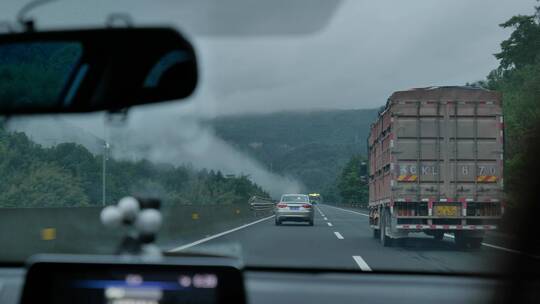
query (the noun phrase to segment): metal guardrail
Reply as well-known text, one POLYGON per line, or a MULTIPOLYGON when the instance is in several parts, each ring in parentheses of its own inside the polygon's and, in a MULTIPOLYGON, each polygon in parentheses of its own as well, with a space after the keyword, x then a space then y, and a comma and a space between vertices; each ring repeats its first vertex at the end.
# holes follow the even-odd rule
POLYGON ((269 198, 265 198, 256 196, 252 196, 248 201, 250 208, 250 209, 254 214, 256 216, 263 214, 269 213, 273 212, 273 211, 275 207, 275 202, 269 198))

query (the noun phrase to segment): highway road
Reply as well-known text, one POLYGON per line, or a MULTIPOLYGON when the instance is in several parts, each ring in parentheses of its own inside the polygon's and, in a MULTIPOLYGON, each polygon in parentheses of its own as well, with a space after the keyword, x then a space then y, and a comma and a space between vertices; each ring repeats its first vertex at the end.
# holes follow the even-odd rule
MULTIPOLYGON (((319 203, 316 207, 314 227, 301 223, 286 223, 281 226, 275 226, 273 216, 268 217, 191 243, 180 244, 171 251, 197 250, 205 247, 228 246, 235 244, 241 245, 244 263, 251 266, 270 266, 360 269, 365 271, 384 270, 447 272, 492 272, 502 268, 503 262, 510 255, 521 254, 498 244, 486 243, 478 250, 466 250, 458 249, 450 236, 446 236, 443 241, 437 241, 430 237, 420 233, 414 234, 402 244, 391 247, 383 247, 378 240, 372 237, 372 232, 369 228, 367 215, 362 212, 339 208, 319 203)), ((540 263, 540 256, 529 256, 530 263, 540 263)))

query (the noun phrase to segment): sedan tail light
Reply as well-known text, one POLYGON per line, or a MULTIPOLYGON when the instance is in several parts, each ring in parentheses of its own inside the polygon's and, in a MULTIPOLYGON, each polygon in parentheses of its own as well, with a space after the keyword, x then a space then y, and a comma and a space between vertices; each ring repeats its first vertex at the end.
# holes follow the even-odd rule
POLYGON ((280 203, 278 204, 277 205, 278 208, 283 208, 287 207, 287 204, 282 203, 280 203))
POLYGON ((305 204, 304 203, 303 208, 310 209, 312 206, 309 204, 305 204))

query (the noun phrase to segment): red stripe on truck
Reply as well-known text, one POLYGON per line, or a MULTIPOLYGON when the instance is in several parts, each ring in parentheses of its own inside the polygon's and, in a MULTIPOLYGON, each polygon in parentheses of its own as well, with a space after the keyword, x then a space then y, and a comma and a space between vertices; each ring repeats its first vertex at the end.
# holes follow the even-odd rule
POLYGON ((415 225, 409 225, 406 224, 402 225, 398 225, 395 227, 399 229, 420 230, 427 230, 425 229, 434 230, 493 230, 497 228, 495 225, 464 225, 466 226, 460 225, 419 225, 421 224, 415 225))

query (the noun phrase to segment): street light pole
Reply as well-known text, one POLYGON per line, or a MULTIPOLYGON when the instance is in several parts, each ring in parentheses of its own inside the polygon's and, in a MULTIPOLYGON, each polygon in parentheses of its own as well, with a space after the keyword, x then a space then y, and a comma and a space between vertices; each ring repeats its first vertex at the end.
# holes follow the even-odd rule
POLYGON ((104 143, 104 147, 102 159, 102 206, 105 206, 106 202, 106 163, 108 155, 109 144, 106 140, 104 143))

